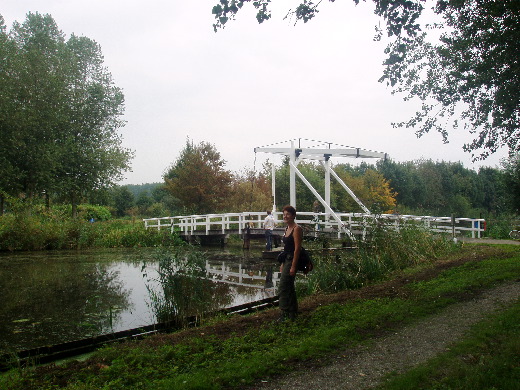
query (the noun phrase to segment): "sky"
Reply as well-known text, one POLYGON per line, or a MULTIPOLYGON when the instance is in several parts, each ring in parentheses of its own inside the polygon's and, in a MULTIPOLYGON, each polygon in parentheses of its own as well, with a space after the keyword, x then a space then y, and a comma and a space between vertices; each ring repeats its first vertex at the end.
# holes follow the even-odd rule
MULTIPOLYGON (((213 144, 226 162, 226 169, 236 172, 252 169, 259 170, 266 159, 277 164, 281 162, 279 156, 254 152, 254 148, 296 139, 310 139, 387 153, 395 161, 425 160, 461 162, 469 169, 484 166, 498 167, 501 158, 507 157, 507 150, 502 150, 482 162, 472 163, 470 154, 462 151, 462 145, 472 138, 461 129, 451 131, 449 144, 444 144, 440 134, 433 132, 418 139, 413 129, 394 129, 390 123, 409 119, 420 106, 420 102, 405 102, 401 95, 392 95, 390 87, 378 82, 383 70, 385 43, 373 41, 376 25, 383 22, 373 14, 373 2, 356 4, 352 1, 323 2, 317 17, 305 24, 283 19, 288 10, 298 4, 297 0, 274 1, 272 7, 272 19, 260 25, 256 22, 254 7, 248 6, 240 11, 236 20, 228 23, 226 28, 214 33, 211 10, 218 0, 4 0, 0 10, 9 31, 14 21, 23 22, 28 12, 50 13, 67 38, 72 34, 88 37, 100 44, 108 70, 125 95, 125 127, 120 130, 124 147, 135 151, 131 170, 120 184, 136 184, 161 182, 164 173, 178 157, 188 138, 196 144, 204 141, 213 144)), ((333 163, 359 163, 356 159, 333 160, 333 163)))

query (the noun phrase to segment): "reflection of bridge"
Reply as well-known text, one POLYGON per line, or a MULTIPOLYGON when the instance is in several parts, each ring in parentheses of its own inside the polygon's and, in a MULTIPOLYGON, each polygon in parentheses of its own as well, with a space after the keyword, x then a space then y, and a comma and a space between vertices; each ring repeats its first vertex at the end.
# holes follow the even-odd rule
POLYGON ((206 270, 209 279, 220 282, 237 286, 241 286, 251 288, 255 288, 264 290, 268 292, 267 296, 274 296, 274 290, 279 281, 279 272, 274 272, 275 265, 273 264, 269 266, 266 270, 256 270, 251 267, 253 266, 243 266, 242 264, 238 264, 238 270, 235 266, 235 270, 224 262, 217 266, 215 262, 206 261, 206 270))

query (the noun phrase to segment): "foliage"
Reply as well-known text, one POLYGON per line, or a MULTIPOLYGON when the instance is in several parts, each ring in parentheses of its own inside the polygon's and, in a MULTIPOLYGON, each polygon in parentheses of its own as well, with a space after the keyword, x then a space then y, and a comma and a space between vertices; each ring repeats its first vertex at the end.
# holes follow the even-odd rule
POLYGON ((233 175, 231 186, 231 190, 226 207, 227 210, 231 212, 238 210, 243 211, 256 211, 271 210, 273 201, 271 194, 271 179, 261 172, 257 173, 251 170, 247 170, 233 175))
POLYGON ((134 197, 133 195, 126 186, 119 186, 114 188, 112 193, 114 205, 116 216, 121 217, 125 216, 130 208, 134 206, 134 197))
MULTIPOLYGON (((342 180, 356 195, 369 210, 373 213, 379 214, 384 213, 391 213, 396 205, 396 192, 390 186, 389 181, 385 179, 383 175, 372 168, 364 169, 362 173, 355 174, 349 173, 349 167, 345 165, 341 165, 335 167, 335 171, 342 180)), ((336 209, 346 211, 362 211, 357 203, 350 196, 346 196, 343 188, 334 180, 333 189, 336 195, 336 199, 334 203, 336 209)))
POLYGON ((505 184, 508 189, 509 199, 510 204, 512 209, 518 214, 520 214, 520 153, 515 154, 508 159, 503 161, 502 165, 503 165, 505 173, 505 184))
MULTIPOLYGON (((276 169, 276 205, 281 208, 290 203, 290 168, 288 159, 285 159, 281 166, 276 169)), ((298 168, 303 175, 318 192, 319 193, 324 194, 324 170, 321 166, 311 162, 302 162, 298 164, 298 168)), ((296 181, 297 205, 298 210, 312 211, 316 198, 303 182, 297 178, 296 181)))
MULTIPOLYGON (((292 369, 296 363, 307 363, 309 359, 320 359, 342 347, 359 345, 373 337, 374 333, 406 325, 432 314, 454 302, 454 298, 460 295, 471 296, 473 290, 491 288, 497 281, 516 280, 519 270, 518 251, 484 261, 476 259, 467 265, 443 273, 411 294, 402 294, 393 298, 359 299, 325 305, 290 324, 265 323, 238 334, 229 334, 224 337, 216 337, 211 327, 199 327, 197 331, 181 334, 174 343, 166 334, 151 337, 141 342, 132 341, 124 344, 113 344, 97 352, 85 362, 51 366, 36 370, 15 370, 0 376, 0 388, 20 389, 53 388, 81 389, 96 388, 116 389, 123 388, 215 389, 249 386, 258 381, 292 369), (433 292, 428 283, 435 287, 433 292)), ((508 335, 507 326, 512 326, 509 332, 517 345, 518 308, 502 313, 482 335, 481 342, 474 344, 478 348, 486 348, 492 356, 503 355, 501 337, 497 346, 493 335, 508 335)), ((503 388, 502 384, 518 375, 515 370, 504 370, 499 366, 484 365, 501 373, 486 388, 503 388)), ((517 365, 517 354, 508 349, 506 363, 510 367, 517 365)), ((415 272, 425 270, 422 266, 407 271, 408 278, 413 281, 415 272)), ((460 361, 467 349, 457 347, 460 361)), ((414 289, 414 283, 409 283, 405 288, 414 289)), ((457 379, 457 371, 448 376, 457 379)), ((475 367, 483 367, 478 360, 475 367)), ((224 319, 220 326, 227 326, 224 319)))
POLYGON ((72 205, 73 215, 81 198, 94 190, 107 187, 122 178, 122 172, 128 170, 132 152, 122 147, 118 129, 123 126, 122 116, 124 98, 120 89, 114 86, 111 76, 103 65, 103 59, 100 46, 89 38, 72 35, 67 41, 51 16, 37 13, 28 13, 24 23, 15 22, 9 35, 0 17, 0 45, 2 74, 9 77, 1 77, 2 91, 0 102, 1 153, 2 159, 0 166, 0 191, 16 197, 20 192, 29 199, 43 194, 69 200, 72 205))
POLYGON ((166 189, 176 198, 180 200, 187 213, 201 214, 218 212, 225 209, 225 199, 230 195, 231 185, 231 174, 224 168, 225 162, 221 159, 220 154, 213 145, 202 141, 197 145, 188 139, 180 155, 171 166, 164 176, 166 189))
MULTIPOLYGON (((315 265, 313 272, 307 276, 304 282, 298 287, 301 294, 308 295, 320 293, 331 293, 349 289, 355 289, 386 277, 389 273, 418 265, 425 262, 430 262, 458 249, 452 241, 438 236, 411 222, 402 224, 399 230, 388 228, 375 221, 367 233, 367 241, 359 243, 359 249, 350 248, 332 253, 322 252, 318 248, 313 251, 313 258, 315 265)), ((316 244, 309 243, 306 247, 321 244, 319 239, 316 244)))
MULTIPOLYGON (((386 49, 383 76, 379 79, 394 87, 394 93, 405 93, 405 101, 417 97, 422 103, 421 108, 411 120, 393 125, 414 128, 419 137, 433 129, 441 133, 445 142, 453 128, 462 125, 466 132, 476 135, 472 142, 464 145, 464 150, 473 153, 473 159, 484 159, 501 147, 507 146, 512 154, 519 152, 520 82, 517 76, 520 71, 517 55, 520 49, 520 6, 517 0, 481 0, 475 1, 453 0, 437 0, 434 11, 444 22, 428 26, 435 30, 433 34, 423 33, 418 18, 424 13, 423 0, 373 0, 376 14, 384 18, 389 42, 386 49), (442 33, 438 43, 432 43, 428 38, 438 32, 442 33)), ((269 7, 271 1, 221 0, 212 10, 216 20, 213 29, 223 28, 229 20, 234 18, 245 3, 252 3, 258 11, 256 20, 260 23, 271 18, 269 7)), ((296 8, 289 10, 287 16, 306 23, 317 15, 320 1, 303 0, 296 8)), ((377 27, 378 31, 376 39, 382 39, 383 30, 377 27)))
POLYGON ((65 207, 56 207, 49 210, 43 208, 35 207, 29 212, 12 213, 0 216, 0 251, 5 251, 90 248, 103 247, 132 247, 163 246, 176 245, 180 243, 180 239, 166 230, 159 232, 153 229, 145 229, 141 221, 137 222, 117 220, 104 220, 107 215, 107 209, 88 205, 78 207, 79 213, 83 218, 70 218, 70 205, 65 207), (89 221, 93 216, 95 220, 94 224, 89 221))
POLYGON ((438 0, 435 12, 445 20, 438 44, 430 43, 425 33, 408 42, 401 61, 394 63, 387 61, 383 79, 389 79, 395 75, 399 76, 399 87, 393 92, 404 92, 407 99, 418 98, 423 102, 421 108, 412 119, 396 125, 415 128, 418 137, 434 129, 442 134, 444 141, 448 142, 448 134, 453 127, 463 126, 464 130, 476 135, 472 142, 464 146, 464 151, 473 152, 473 159, 483 159, 503 146, 507 146, 512 154, 519 151, 520 85, 517 75, 520 70, 516 55, 520 49, 520 7, 517 1, 508 0, 504 1, 487 0, 471 1, 438 0))
POLYGON ((186 327, 190 322, 190 318, 199 317, 216 310, 220 303, 213 298, 218 295, 214 292, 219 286, 206 278, 206 256, 199 248, 188 245, 178 245, 168 249, 164 249, 157 253, 158 265, 158 274, 155 278, 149 274, 147 269, 148 265, 145 261, 142 266, 143 277, 147 278, 147 289, 149 294, 151 306, 158 322, 174 322, 180 327, 186 327))
POLYGON ((390 183, 391 187, 397 192, 397 210, 402 214, 407 210, 413 213, 432 215, 453 215, 477 218, 508 213, 512 211, 506 201, 509 190, 504 180, 504 172, 494 168, 484 167, 477 172, 463 167, 461 163, 443 162, 434 162, 430 160, 423 160, 397 163, 389 160, 377 164, 377 168, 390 183))

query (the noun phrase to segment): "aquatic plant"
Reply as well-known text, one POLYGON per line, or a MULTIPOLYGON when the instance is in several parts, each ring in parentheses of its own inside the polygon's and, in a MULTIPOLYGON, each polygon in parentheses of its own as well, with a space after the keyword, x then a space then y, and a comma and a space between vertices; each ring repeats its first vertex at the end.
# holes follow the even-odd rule
POLYGON ((143 261, 142 270, 149 296, 149 304, 158 322, 174 322, 180 327, 186 326, 192 321, 196 321, 206 313, 213 311, 221 304, 217 298, 217 289, 222 287, 206 278, 206 255, 200 248, 187 244, 172 247, 159 249, 156 256, 157 264, 155 271, 149 262, 143 261))

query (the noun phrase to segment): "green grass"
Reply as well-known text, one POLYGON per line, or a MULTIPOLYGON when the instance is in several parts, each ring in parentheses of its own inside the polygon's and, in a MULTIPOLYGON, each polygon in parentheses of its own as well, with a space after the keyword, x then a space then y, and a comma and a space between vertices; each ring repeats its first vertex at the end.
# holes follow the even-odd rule
POLYGON ((490 316, 486 320, 475 325, 464 339, 444 353, 413 369, 406 373, 393 378, 389 377, 384 385, 380 386, 381 390, 451 389, 464 390, 487 389, 516 390, 520 386, 520 300, 517 303, 506 310, 490 316))
POLYGON ((73 219, 65 216, 41 214, 0 215, 0 251, 24 251, 56 249, 112 248, 117 247, 148 247, 179 244, 180 240, 177 235, 173 235, 166 229, 159 231, 152 229, 145 229, 142 221, 117 219, 113 220, 90 222, 84 219, 73 219))
MULTIPOLYGON (((504 247, 507 253, 489 260, 475 260, 465 265, 447 270, 431 281, 416 283, 409 286, 411 298, 387 298, 352 301, 342 304, 334 304, 321 307, 310 315, 289 324, 266 323, 260 328, 252 329, 244 335, 231 335, 223 340, 206 333, 203 326, 198 335, 174 344, 133 342, 106 347, 99 351, 86 363, 72 363, 58 368, 14 370, 0 377, 0 389, 134 389, 217 389, 243 386, 289 369, 292 363, 323 357, 339 348, 359 343, 371 337, 372 333, 410 323, 436 312, 450 304, 460 297, 480 289, 489 288, 503 281, 514 280, 520 273, 520 251, 504 247)), ((512 357, 506 357, 506 361, 490 367, 491 372, 505 364, 507 368, 499 372, 503 384, 513 379, 518 372, 518 365, 512 357)), ((504 328, 494 325, 490 327, 496 335, 502 335, 504 328)), ((511 311, 510 323, 518 322, 518 311, 511 311)), ((431 379, 437 378, 437 374, 425 374, 431 379)), ((456 382, 450 387, 436 387, 441 388, 458 388, 456 382)), ((489 352, 494 351, 494 344, 490 343, 489 352)), ((472 388, 493 388, 484 386, 472 388)), ((502 339, 508 340, 507 333, 502 339)), ((423 264, 418 269, 425 269, 423 264)))

